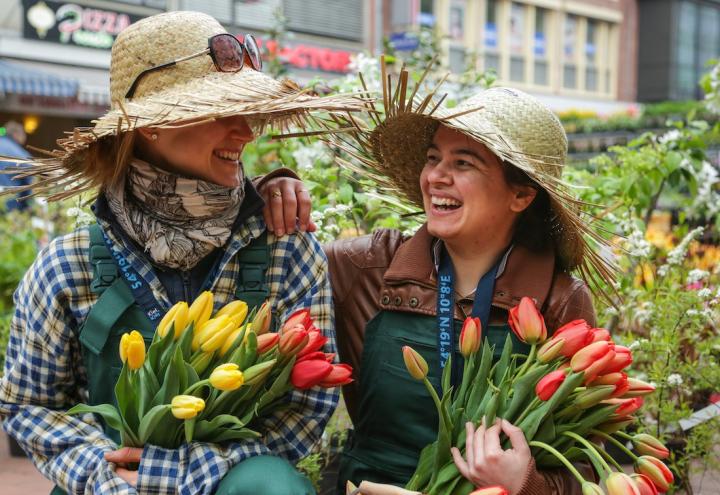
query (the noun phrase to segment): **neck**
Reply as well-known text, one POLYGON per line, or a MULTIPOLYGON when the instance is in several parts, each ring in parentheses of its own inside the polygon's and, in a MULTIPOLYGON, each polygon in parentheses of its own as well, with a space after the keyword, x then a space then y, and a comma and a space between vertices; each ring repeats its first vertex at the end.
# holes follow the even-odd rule
POLYGON ((455 276, 455 290, 463 296, 471 293, 476 288, 481 277, 491 269, 510 243, 512 236, 499 236, 482 245, 457 243, 445 241, 445 245, 453 264, 455 276))

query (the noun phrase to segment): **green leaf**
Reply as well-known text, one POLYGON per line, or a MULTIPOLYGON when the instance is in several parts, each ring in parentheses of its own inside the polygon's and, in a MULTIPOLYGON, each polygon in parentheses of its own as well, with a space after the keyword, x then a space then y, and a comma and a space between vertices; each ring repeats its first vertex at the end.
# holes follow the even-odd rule
POLYGON ((494 375, 494 383, 499 384, 505 375, 509 365, 512 354, 513 348, 513 342, 510 333, 506 334, 506 338, 502 353, 496 365, 494 375))
POLYGON ((405 487, 407 490, 416 491, 420 491, 426 486, 430 479, 435 458, 435 454, 437 449, 437 442, 433 442, 422 449, 415 472, 408 483, 405 487))
POLYGON ((104 404, 92 406, 84 404, 78 404, 67 411, 67 415, 74 415, 79 414, 92 413, 100 415, 110 427, 118 431, 123 431, 121 418, 117 409, 112 404, 104 404))
POLYGON ((163 404, 154 407, 145 414, 140 422, 138 433, 138 438, 141 443, 145 444, 163 419, 170 413, 172 407, 168 404, 163 404))
POLYGON ((443 392, 449 391, 451 384, 451 379, 453 363, 452 360, 453 356, 449 356, 446 362, 442 373, 441 384, 441 388, 443 392))
POLYGON ((527 373, 514 383, 512 389, 513 394, 509 404, 503 415, 504 418, 513 423, 518 413, 519 413, 535 398, 535 387, 537 383, 549 370, 550 365, 543 365, 527 373))
POLYGON ((483 345, 480 361, 476 376, 471 380, 471 387, 468 394, 468 398, 464 404, 466 412, 472 417, 479 405, 486 392, 488 385, 488 378, 492 366, 493 350, 486 339, 483 345))

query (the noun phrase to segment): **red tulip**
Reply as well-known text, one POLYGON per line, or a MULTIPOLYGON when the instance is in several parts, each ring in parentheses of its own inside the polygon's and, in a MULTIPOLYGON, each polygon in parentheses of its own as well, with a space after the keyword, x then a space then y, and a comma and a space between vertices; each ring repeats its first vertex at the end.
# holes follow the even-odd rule
POLYGON ((616 385, 621 382, 627 379, 627 375, 622 372, 615 372, 611 373, 605 374, 599 376, 588 385, 616 385))
POLYGON ((648 434, 635 434, 632 439, 634 445, 637 452, 643 455, 651 456, 660 459, 666 459, 669 455, 669 450, 664 444, 654 437, 648 434))
POLYGON ((409 346, 403 346, 402 348, 403 358, 408 371, 412 377, 418 380, 422 380, 427 376, 428 370, 428 364, 422 356, 409 346))
POLYGON ((312 324, 312 320, 309 308, 303 308, 292 313, 285 322, 282 328, 283 333, 284 332, 298 325, 302 325, 303 328, 307 330, 312 324))
POLYGON ((613 472, 606 478, 605 482, 608 494, 611 495, 641 495, 638 487, 629 475, 618 472, 613 472))
POLYGON ((554 394, 566 378, 566 374, 563 369, 559 369, 544 376, 537 384, 535 390, 537 395, 540 400, 545 401, 549 400, 554 394))
POLYGON ((640 474, 631 474, 630 476, 636 484, 639 490, 641 495, 658 495, 658 491, 653 483, 647 476, 640 474))
POLYGON ((322 387, 328 388, 345 385, 352 382, 352 368, 346 364, 335 364, 330 374, 321 381, 319 385, 322 387))
POLYGON ((608 404, 615 404, 618 406, 615 411, 615 414, 622 416, 628 416, 632 414, 638 410, 643 404, 644 400, 642 397, 635 397, 637 398, 615 399, 609 399, 602 402, 608 404))
POLYGON ((571 358, 571 366, 574 372, 584 371, 585 375, 585 384, 593 381, 598 375, 602 373, 607 365, 614 357, 613 344, 606 341, 600 341, 592 343, 581 349, 571 358))
POLYGON ((468 358, 479 350, 481 339, 481 323, 480 318, 467 317, 463 324, 459 340, 461 354, 466 358, 468 358))
POLYGON ((298 356, 302 357, 304 355, 312 352, 319 351, 325 344, 329 340, 318 330, 312 330, 308 331, 308 335, 309 339, 305 347, 299 352, 298 356))
POLYGON ((634 468, 636 473, 646 475, 660 492, 665 492, 669 490, 674 480, 674 476, 668 467, 660 460, 651 456, 643 455, 637 459, 634 468))
POLYGON ((261 335, 257 336, 257 353, 261 354, 265 352, 270 349, 279 342, 280 336, 278 333, 266 333, 261 335))
POLYGON ((563 356, 570 358, 581 348, 592 342, 592 333, 589 326, 586 321, 582 319, 578 319, 570 322, 564 325, 553 333, 553 339, 560 338, 566 340, 561 352, 563 356))
POLYGON ((547 337, 547 331, 543 317, 537 309, 533 300, 528 297, 523 297, 518 305, 510 309, 509 314, 509 324, 512 330, 520 340, 528 344, 533 344, 544 341, 547 337))
POLYGON ((596 328, 592 329, 591 328, 592 338, 591 342, 604 341, 610 341, 611 337, 609 331, 605 329, 601 328, 596 328))
POLYGON ((308 389, 321 383, 333 372, 333 365, 324 360, 308 360, 297 362, 293 367, 291 373, 291 382, 293 386, 301 390, 308 389))
POLYGON ((279 340, 279 353, 284 356, 294 356, 302 350, 309 341, 309 336, 307 331, 300 326, 296 326, 282 334, 279 340))
POLYGON ((633 358, 630 350, 626 347, 618 345, 614 346, 615 355, 612 361, 608 364, 604 370, 604 373, 611 373, 620 371, 624 369, 628 366, 633 362, 633 358))
POLYGON ((628 378, 629 390, 625 393, 624 397, 635 397, 640 396, 647 395, 655 391, 655 387, 652 385, 641 380, 633 378, 628 378))
POLYGON ((475 490, 468 495, 509 495, 509 492, 504 488, 498 485, 494 485, 489 487, 481 488, 475 490))
POLYGON ((562 350, 565 343, 565 339, 561 338, 558 339, 554 337, 544 343, 539 349, 537 353, 537 360, 542 363, 547 363, 553 360, 559 355, 562 350))

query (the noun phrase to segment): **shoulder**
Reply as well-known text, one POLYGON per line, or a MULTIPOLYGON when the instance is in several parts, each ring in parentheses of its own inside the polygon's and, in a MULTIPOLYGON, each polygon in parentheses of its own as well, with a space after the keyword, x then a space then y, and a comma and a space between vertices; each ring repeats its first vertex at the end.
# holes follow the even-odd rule
POLYGON ((582 280, 563 271, 555 271, 551 289, 547 302, 546 319, 552 328, 556 328, 570 321, 577 319, 584 319, 592 326, 596 326, 596 319, 591 292, 587 284, 582 280))
POLYGON ((331 263, 349 263, 357 269, 387 267, 390 263, 398 249, 406 239, 399 230, 391 229, 379 229, 368 235, 338 240, 322 246, 326 253, 331 263))

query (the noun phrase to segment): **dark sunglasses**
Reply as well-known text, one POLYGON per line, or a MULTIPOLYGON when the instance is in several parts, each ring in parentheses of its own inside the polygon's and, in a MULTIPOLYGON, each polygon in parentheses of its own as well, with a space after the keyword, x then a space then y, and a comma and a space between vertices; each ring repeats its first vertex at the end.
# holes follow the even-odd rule
POLYGON ((243 68, 246 53, 254 69, 258 71, 262 71, 262 62, 258 45, 255 37, 247 33, 244 37, 244 42, 240 42, 233 34, 224 33, 213 36, 208 39, 208 48, 199 52, 143 70, 135 79, 125 96, 127 100, 132 98, 141 79, 149 73, 173 66, 180 62, 204 55, 209 53, 217 70, 221 72, 238 72, 243 68))

